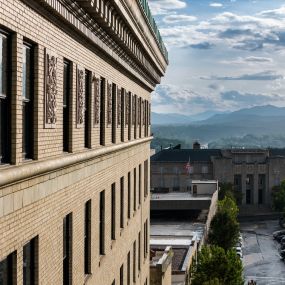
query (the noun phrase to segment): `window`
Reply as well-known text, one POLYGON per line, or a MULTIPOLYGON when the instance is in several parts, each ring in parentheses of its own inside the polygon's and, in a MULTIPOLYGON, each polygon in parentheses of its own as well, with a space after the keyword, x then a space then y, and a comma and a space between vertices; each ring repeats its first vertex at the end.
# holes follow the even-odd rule
POLYGON ((127 259, 127 285, 130 285, 130 252, 128 252, 127 259))
POLYGON ((144 258, 148 257, 147 256, 148 250, 148 220, 146 220, 146 222, 144 224, 144 258))
POLYGON ((23 126, 22 135, 22 149, 23 159, 33 159, 33 143, 34 139, 33 132, 34 134, 33 121, 33 111, 34 113, 33 104, 33 85, 34 87, 33 78, 33 69, 34 65, 33 62, 34 54, 32 45, 28 44, 29 43, 24 43, 23 48, 23 66, 22 89, 22 128, 23 126))
POLYGON ((117 88, 116 84, 113 83, 112 86, 112 143, 116 143, 116 126, 117 128, 116 121, 116 114, 117 98, 116 99, 117 93, 117 88))
POLYGON ((120 180, 120 228, 124 228, 124 177, 121 177, 120 180))
POLYGON ((141 176, 142 168, 141 170, 142 166, 140 163, 139 168, 139 186, 138 184, 139 190, 139 194, 138 192, 139 198, 139 206, 141 203, 141 176))
POLYGON ((91 148, 91 130, 90 126, 91 124, 90 120, 91 118, 91 106, 90 102, 91 86, 91 72, 87 70, 85 70, 85 113, 84 111, 85 118, 84 125, 85 123, 84 130, 84 136, 85 142, 84 144, 85 148, 91 148))
POLYGON ((100 108, 100 145, 104 146, 105 144, 105 78, 101 78, 100 85, 100 103, 101 101, 100 108))
POLYGON ((136 280, 136 241, 134 241, 133 246, 133 281, 135 284, 136 280))
POLYGON ((132 96, 130 91, 127 95, 128 97, 128 140, 131 140, 132 123, 132 96))
POLYGON ((134 196, 133 201, 133 210, 136 211, 137 202, 136 199, 137 201, 136 192, 136 168, 134 168, 134 174, 133 189, 134 196))
POLYGON ((39 238, 35 237, 23 247, 23 285, 34 285, 38 284, 38 239, 39 238))
POLYGON ((148 194, 148 161, 147 159, 144 163, 144 196, 146 197, 148 194))
POLYGON ((63 220, 63 285, 71 285, 72 283, 72 213, 69 213, 63 220))
POLYGON ((115 285, 115 278, 112 283, 112 285, 115 285))
POLYGON ((66 152, 70 151, 69 136, 69 130, 71 122, 70 121, 70 117, 69 112, 70 112, 71 82, 71 64, 68 60, 64 60, 64 64, 63 85, 63 151, 66 152))
POLYGON ((99 217, 100 218, 99 225, 99 232, 100 230, 99 237, 99 249, 100 255, 104 255, 105 253, 105 190, 104 190, 100 192, 100 201, 99 212, 100 210, 99 217))
POLYGON ((116 194, 115 183, 113 183, 111 187, 111 239, 114 240, 116 239, 116 194))
POLYGON ((120 268, 120 285, 124 285, 124 268, 123 263, 120 268))
POLYGON ((130 182, 131 178, 131 174, 132 173, 128 172, 128 219, 130 219, 131 215, 131 180, 130 182))
POLYGON ((138 237, 138 271, 142 270, 141 269, 141 232, 139 232, 138 237))
POLYGON ((91 274, 91 200, 90 200, 85 203, 85 213, 84 240, 84 268, 85 274, 91 274))
POLYGON ((124 101, 125 97, 125 91, 122 87, 121 92, 121 142, 125 141, 124 140, 124 136, 125 120, 125 99, 124 101))
POLYGON ((16 272, 17 266, 17 256, 16 251, 7 256, 5 260, 0 261, 0 284, 3 285, 15 285, 16 283, 17 276, 16 272))
POLYGON ((10 118, 11 108, 11 103, 9 83, 10 73, 9 69, 11 65, 9 61, 10 61, 9 49, 10 49, 7 35, 0 31, 0 164, 10 163, 11 154, 10 152, 11 138, 10 134, 11 126, 10 118))

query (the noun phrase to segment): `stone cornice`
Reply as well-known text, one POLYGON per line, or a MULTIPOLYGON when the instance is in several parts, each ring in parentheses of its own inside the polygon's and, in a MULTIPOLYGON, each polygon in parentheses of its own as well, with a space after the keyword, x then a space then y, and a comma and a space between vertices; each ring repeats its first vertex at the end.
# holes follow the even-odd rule
POLYGON ((98 158, 102 156, 111 154, 115 152, 121 151, 141 144, 147 143, 152 140, 152 137, 148 137, 146 138, 140 139, 133 141, 110 146, 99 148, 101 149, 89 150, 80 153, 70 154, 66 154, 56 158, 52 158, 47 160, 41 161, 33 161, 29 163, 19 166, 9 166, 0 170, 0 188, 6 187, 13 184, 42 175, 54 172, 71 166, 98 158))

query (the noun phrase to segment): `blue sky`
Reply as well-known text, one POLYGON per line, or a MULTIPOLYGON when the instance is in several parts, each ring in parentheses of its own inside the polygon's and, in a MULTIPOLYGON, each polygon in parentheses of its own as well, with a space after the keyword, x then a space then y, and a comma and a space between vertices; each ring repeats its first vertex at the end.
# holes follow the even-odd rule
POLYGON ((149 0, 150 6, 169 52, 169 59, 170 63, 166 74, 161 83, 153 94, 152 100, 153 111, 161 113, 178 113, 191 115, 207 111, 230 111, 260 105, 270 104, 285 107, 285 0, 227 0, 219 1, 197 0, 149 0))

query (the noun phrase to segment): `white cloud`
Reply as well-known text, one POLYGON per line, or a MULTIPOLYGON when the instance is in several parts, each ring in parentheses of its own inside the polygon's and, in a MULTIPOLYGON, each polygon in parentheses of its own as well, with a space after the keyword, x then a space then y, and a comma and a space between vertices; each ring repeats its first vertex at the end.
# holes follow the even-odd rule
POLYGON ((248 65, 265 64, 269 64, 273 63, 273 59, 272 58, 264 57, 253 56, 249 56, 244 58, 242 57, 238 57, 237 59, 231 60, 225 60, 221 61, 221 63, 226 64, 238 64, 236 65, 244 64, 248 65))
POLYGON ((173 14, 175 15, 169 15, 164 17, 163 20, 166 23, 171 23, 188 22, 192 22, 197 20, 197 18, 195 16, 187 15, 176 14, 178 15, 173 14))
POLYGON ((186 8, 187 5, 185 1, 179 0, 149 0, 149 5, 151 9, 152 14, 155 15, 160 15, 167 14, 172 10, 176 10, 186 8))
POLYGON ((223 7, 223 4, 219 3, 210 3, 209 6, 212 7, 223 7))

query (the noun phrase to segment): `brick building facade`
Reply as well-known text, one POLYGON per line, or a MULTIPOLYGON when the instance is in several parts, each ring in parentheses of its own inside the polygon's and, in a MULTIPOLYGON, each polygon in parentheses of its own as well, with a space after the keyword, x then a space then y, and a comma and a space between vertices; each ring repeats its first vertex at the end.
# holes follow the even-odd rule
POLYGON ((168 63, 166 50, 145 0, 121 0, 117 1, 93 0, 0 0, 0 194, 0 284, 89 284, 104 285, 127 284, 149 284, 149 193, 150 94, 165 72, 168 63))
POLYGON ((215 179, 221 182, 232 183, 237 191, 242 192, 242 205, 258 205, 271 206, 271 193, 273 187, 279 185, 281 181, 285 179, 285 149, 202 149, 198 148, 190 149, 181 149, 179 147, 162 150, 151 157, 151 189, 156 192, 181 191, 191 191, 190 187, 192 179, 207 180, 215 179))

